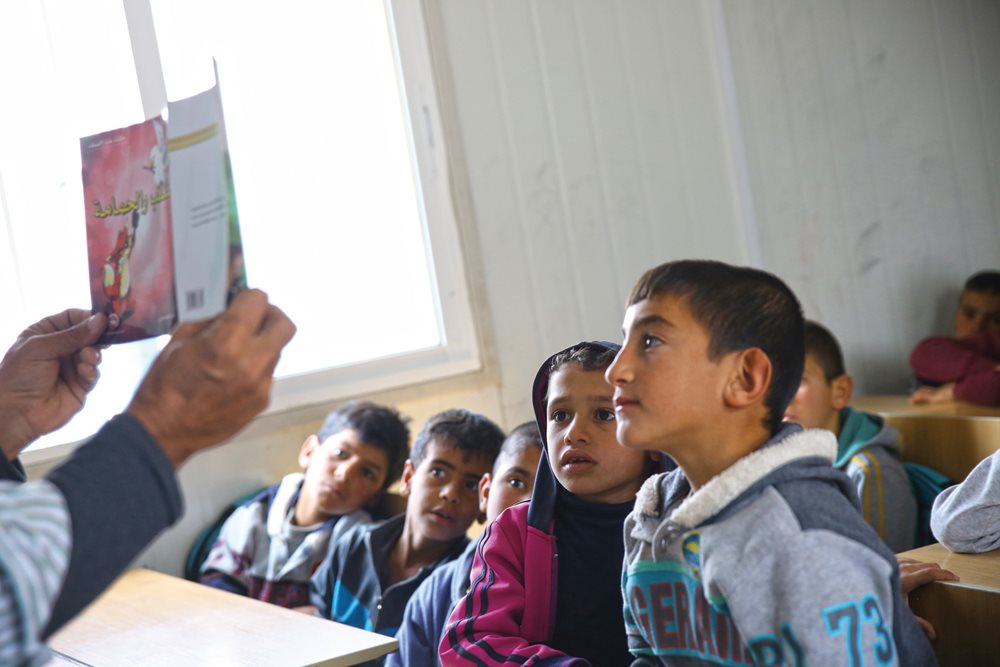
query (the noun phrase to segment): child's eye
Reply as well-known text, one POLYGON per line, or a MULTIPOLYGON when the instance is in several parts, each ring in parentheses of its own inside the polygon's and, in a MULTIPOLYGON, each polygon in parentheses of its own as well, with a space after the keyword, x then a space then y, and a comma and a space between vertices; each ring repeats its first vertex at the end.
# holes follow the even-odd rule
POLYGON ((465 489, 474 492, 478 492, 478 480, 467 480, 465 485, 465 489))
POLYGON ((365 478, 370 481, 377 481, 377 476, 374 470, 370 468, 363 468, 362 473, 365 478))
POLYGON ((608 408, 601 408, 596 411, 596 416, 598 421, 607 422, 612 422, 616 420, 616 416, 613 410, 608 408))
POLYGON ((438 467, 433 467, 429 469, 428 473, 431 477, 438 478, 444 477, 445 473, 445 469, 438 467))
POLYGON ((648 349, 654 347, 662 342, 659 338, 649 334, 642 335, 642 345, 643 349, 648 349))
POLYGON ((524 481, 516 478, 508 479, 508 485, 513 488, 521 490, 525 489, 526 485, 524 481))
POLYGON ((550 420, 557 423, 561 423, 567 421, 569 418, 569 412, 565 410, 557 410, 551 415, 550 420))
POLYGON ((346 458, 347 456, 346 452, 342 449, 338 447, 334 447, 332 452, 333 456, 337 458, 342 459, 346 458))

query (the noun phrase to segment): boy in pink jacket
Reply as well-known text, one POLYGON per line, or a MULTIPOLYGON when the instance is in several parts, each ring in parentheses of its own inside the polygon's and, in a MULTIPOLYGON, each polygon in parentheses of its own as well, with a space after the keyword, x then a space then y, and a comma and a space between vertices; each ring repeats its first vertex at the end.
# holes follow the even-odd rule
POLYGON ((453 611, 440 649, 441 664, 495 664, 533 660, 541 664, 614 666, 629 663, 620 590, 624 519, 631 512, 639 485, 658 467, 649 453, 621 448, 615 437, 616 423, 611 387, 603 378, 619 347, 609 343, 581 343, 554 355, 541 366, 532 389, 537 424, 546 441, 546 455, 541 458, 530 503, 512 506, 487 528, 474 557, 470 591, 453 611))

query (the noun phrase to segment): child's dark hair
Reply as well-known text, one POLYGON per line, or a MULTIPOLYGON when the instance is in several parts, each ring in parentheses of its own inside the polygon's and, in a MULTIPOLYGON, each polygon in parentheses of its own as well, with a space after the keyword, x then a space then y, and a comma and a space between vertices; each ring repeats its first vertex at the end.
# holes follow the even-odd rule
POLYGON ((351 401, 336 409, 327 416, 317 435, 320 442, 325 442, 330 436, 348 429, 356 431, 361 441, 375 446, 385 452, 387 460, 387 475, 382 488, 385 489, 400 478, 409 453, 408 448, 410 433, 407 423, 408 419, 400 415, 396 409, 366 401, 351 401))
POLYGON ((1000 272, 994 271, 980 271, 968 278, 964 286, 964 290, 968 291, 983 292, 994 294, 1000 294, 1000 272))
POLYGON ((823 372, 826 383, 846 373, 842 352, 836 339, 830 331, 815 321, 805 320, 804 330, 805 353, 812 356, 823 372))
POLYGON ((779 428, 784 411, 800 384, 804 362, 803 317, 800 304, 794 294, 783 281, 770 273, 747 267, 738 267, 711 260, 683 260, 663 264, 648 271, 640 278, 628 297, 628 306, 653 297, 673 296, 685 298, 694 318, 707 332, 710 340, 708 354, 711 361, 731 352, 757 347, 766 354, 772 364, 772 382, 763 402, 768 411, 765 424, 773 434, 779 428))
POLYGON ((538 430, 537 424, 532 420, 521 424, 514 428, 503 442, 494 464, 493 471, 494 476, 499 472, 498 467, 503 460, 515 458, 532 446, 544 452, 544 444, 538 430))
POLYGON ((618 346, 600 345, 592 343, 580 343, 553 356, 550 360, 548 366, 548 372, 550 377, 563 366, 569 363, 576 364, 586 371, 604 371, 610 366, 618 351, 618 346))
POLYGON ((469 454, 477 454, 485 458, 492 464, 496 458, 504 439, 504 434, 500 427, 483 415, 464 409, 449 409, 432 416, 425 423, 417 436, 410 454, 410 459, 414 468, 418 467, 424 458, 428 444, 433 438, 469 454))

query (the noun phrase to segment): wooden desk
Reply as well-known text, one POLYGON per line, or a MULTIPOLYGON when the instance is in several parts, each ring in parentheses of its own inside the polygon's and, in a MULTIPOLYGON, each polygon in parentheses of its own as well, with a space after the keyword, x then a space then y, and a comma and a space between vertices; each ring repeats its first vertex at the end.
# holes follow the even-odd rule
POLYGON ((96 601, 78 617, 52 637, 49 644, 54 652, 78 664, 110 667, 198 665, 281 666, 321 665, 331 667, 352 665, 379 657, 396 649, 395 639, 232 594, 178 578, 143 569, 134 569, 125 573, 96 601))
POLYGON ((915 405, 910 404, 908 395, 864 395, 854 397, 851 402, 852 406, 864 411, 877 413, 885 416, 901 414, 908 415, 940 415, 959 416, 1000 417, 1000 408, 987 407, 959 401, 952 401, 944 403, 915 405))
POLYGON ((935 544, 899 554, 899 556, 925 562, 935 562, 959 576, 960 582, 935 582, 919 588, 909 594, 909 604, 914 613, 932 622, 937 634, 933 647, 941 665, 980 665, 995 664, 1000 653, 1000 635, 997 630, 1000 625, 1000 550, 982 554, 956 554, 939 544, 935 544))
POLYGON ((865 396, 851 402, 857 409, 880 414, 901 433, 904 445, 902 456, 903 460, 922 464, 940 471, 957 482, 962 481, 977 464, 1000 448, 1000 409, 982 407, 958 402, 911 407, 906 396, 865 396))

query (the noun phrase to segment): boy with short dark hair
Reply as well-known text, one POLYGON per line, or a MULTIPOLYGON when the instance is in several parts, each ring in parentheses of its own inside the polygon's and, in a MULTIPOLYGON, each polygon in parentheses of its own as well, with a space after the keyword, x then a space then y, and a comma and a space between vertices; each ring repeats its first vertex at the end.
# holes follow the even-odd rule
MULTIPOLYGON (((478 540, 471 542, 460 557, 438 568, 415 592, 406 606, 403 621, 397 636, 399 650, 387 656, 386 664, 390 667, 404 667, 415 665, 426 667, 440 664, 438 650, 449 614, 456 604, 469 591, 471 567, 478 540)), ((504 442, 491 472, 484 475, 479 484, 479 510, 485 514, 487 524, 491 524, 507 508, 530 497, 540 456, 544 446, 534 422, 526 422, 513 429, 504 442)))
POLYGON ((1000 271, 982 271, 970 277, 965 284, 955 315, 954 337, 936 336, 925 339, 916 346, 910 357, 910 364, 921 386, 910 396, 913 403, 935 403, 959 400, 986 406, 1000 406, 1000 271))
POLYGON ((628 661, 619 588, 623 553, 622 526, 642 482, 657 465, 645 452, 625 450, 616 443, 611 388, 604 379, 604 372, 617 350, 616 344, 583 342, 554 355, 541 366, 535 379, 532 394, 538 431, 545 436, 546 454, 541 458, 530 503, 511 506, 486 530, 475 553, 470 591, 453 610, 440 648, 442 664, 572 664, 617 665, 628 661))
POLYGON ((223 525, 218 538, 202 567, 199 580, 207 585, 287 607, 298 607, 308 603, 310 577, 324 555, 331 540, 335 542, 356 525, 371 520, 364 508, 372 508, 387 487, 399 478, 407 452, 409 430, 404 420, 394 408, 361 401, 348 403, 330 413, 318 433, 308 437, 301 447, 298 461, 304 472, 290 474, 233 512, 223 525))
POLYGON ((840 347, 832 333, 816 322, 806 321, 804 331, 806 354, 801 384, 785 411, 785 419, 796 422, 806 428, 821 428, 831 431, 838 439, 834 467, 845 472, 855 485, 865 519, 894 553, 898 553, 914 547, 917 528, 917 505, 907 473, 899 458, 902 446, 899 433, 880 416, 854 410, 849 406, 854 382, 846 371, 840 347))
POLYGON ((784 283, 770 273, 711 261, 675 261, 644 273, 629 296, 624 322, 625 343, 606 375, 615 387, 618 440, 628 448, 661 450, 675 459, 680 469, 650 479, 641 489, 625 527, 626 555, 622 583, 629 647, 639 664, 685 664, 830 665, 853 664, 912 665, 935 664, 933 652, 900 595, 898 567, 893 555, 861 516, 850 480, 830 465, 837 445, 831 433, 780 421, 801 379, 804 356, 803 319, 798 301, 784 283))
POLYGON ((320 616, 353 626, 391 636, 396 634, 407 602, 413 592, 436 568, 460 555, 468 541, 464 534, 478 514, 478 484, 484 473, 489 471, 504 439, 502 430, 486 417, 464 409, 452 409, 434 415, 424 425, 417 437, 402 474, 400 493, 407 501, 404 513, 372 526, 359 526, 331 546, 328 554, 311 580, 311 601, 320 616))

